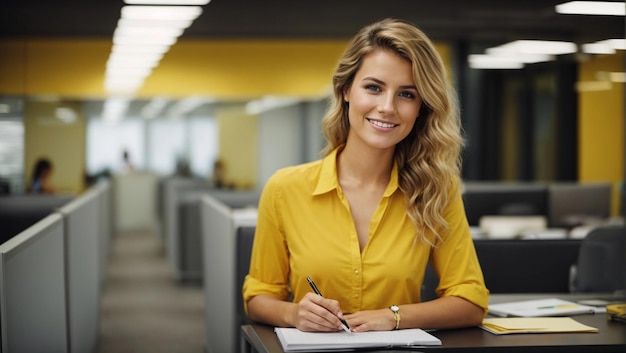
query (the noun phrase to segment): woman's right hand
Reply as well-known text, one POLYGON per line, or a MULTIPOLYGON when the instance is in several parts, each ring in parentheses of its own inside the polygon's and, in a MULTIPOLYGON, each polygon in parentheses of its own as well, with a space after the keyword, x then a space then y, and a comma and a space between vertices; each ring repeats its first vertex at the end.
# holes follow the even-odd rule
POLYGON ((338 331, 342 330, 340 319, 343 315, 340 308, 339 302, 336 300, 325 298, 312 292, 308 292, 297 305, 297 311, 295 321, 295 327, 302 331, 310 331, 325 332, 338 331))

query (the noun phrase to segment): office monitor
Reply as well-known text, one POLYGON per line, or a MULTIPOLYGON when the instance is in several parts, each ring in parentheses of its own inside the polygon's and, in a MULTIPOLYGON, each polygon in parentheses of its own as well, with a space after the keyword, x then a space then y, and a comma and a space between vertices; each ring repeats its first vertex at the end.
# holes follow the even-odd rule
POLYGON ((521 183, 517 184, 497 183, 466 183, 462 194, 466 215, 470 226, 479 226, 481 216, 543 216, 547 215, 548 204, 547 189, 546 185, 536 184, 525 184, 521 183))
POLYGON ((0 316, 1 344, 3 353, 39 352, 68 352, 66 308, 64 230, 62 217, 56 214, 51 214, 17 235, 0 246, 0 316))
POLYGON ((571 228, 577 226, 602 222, 609 218, 611 214, 611 208, 612 186, 610 183, 592 183, 588 184, 580 183, 556 183, 550 185, 548 189, 549 195, 548 201, 549 205, 549 223, 551 227, 571 228))

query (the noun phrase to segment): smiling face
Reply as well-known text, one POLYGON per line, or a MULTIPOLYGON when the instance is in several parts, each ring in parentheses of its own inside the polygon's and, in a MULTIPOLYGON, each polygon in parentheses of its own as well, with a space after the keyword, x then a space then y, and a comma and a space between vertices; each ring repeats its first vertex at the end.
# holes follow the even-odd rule
POLYGON ((411 62, 388 50, 377 50, 363 57, 362 65, 357 72, 351 85, 344 93, 344 100, 349 103, 348 114, 350 126, 347 143, 376 149, 391 150, 411 132, 421 107, 422 101, 418 94, 413 75, 411 62))

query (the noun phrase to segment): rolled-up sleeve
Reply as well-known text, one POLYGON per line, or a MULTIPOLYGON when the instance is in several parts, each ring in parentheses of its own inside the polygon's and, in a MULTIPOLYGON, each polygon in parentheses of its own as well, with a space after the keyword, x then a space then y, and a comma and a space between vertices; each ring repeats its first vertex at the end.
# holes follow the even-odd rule
POLYGON ((279 197, 280 190, 277 186, 279 183, 277 175, 268 181, 260 199, 258 211, 258 217, 252 251, 249 272, 244 281, 242 291, 244 307, 247 314, 247 304, 250 299, 261 294, 270 295, 282 300, 286 300, 290 297, 288 284, 289 264, 289 256, 284 234, 278 219, 277 204, 279 197))
POLYGON ((445 216, 448 222, 449 226, 438 245, 433 251, 431 262, 440 279, 437 291, 438 296, 455 296, 463 298, 483 308, 487 313, 489 292, 485 285, 483 274, 478 259, 467 221, 461 196, 458 190, 458 183, 451 193, 451 201, 445 212, 445 216))

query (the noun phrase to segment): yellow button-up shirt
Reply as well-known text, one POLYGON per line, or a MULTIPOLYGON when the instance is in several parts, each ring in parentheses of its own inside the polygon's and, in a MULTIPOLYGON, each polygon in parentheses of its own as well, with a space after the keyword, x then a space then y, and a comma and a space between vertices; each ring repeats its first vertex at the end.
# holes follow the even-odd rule
POLYGON ((488 294, 474 248, 457 183, 452 193, 453 198, 443 214, 449 225, 449 230, 442 234, 442 239, 434 249, 416 238, 416 228, 406 213, 407 199, 398 188, 397 165, 393 168, 390 181, 370 222, 368 242, 361 253, 355 227, 349 205, 337 181, 336 150, 322 160, 279 170, 268 180, 261 196, 249 274, 245 278, 243 289, 244 305, 255 295, 266 294, 285 300, 292 298, 296 303, 308 292, 312 291, 306 279, 309 275, 325 297, 338 300, 344 313, 383 308, 393 304, 420 303, 420 294, 426 266, 430 257, 432 264, 440 279, 437 294, 441 296, 459 296, 487 310, 488 294))

